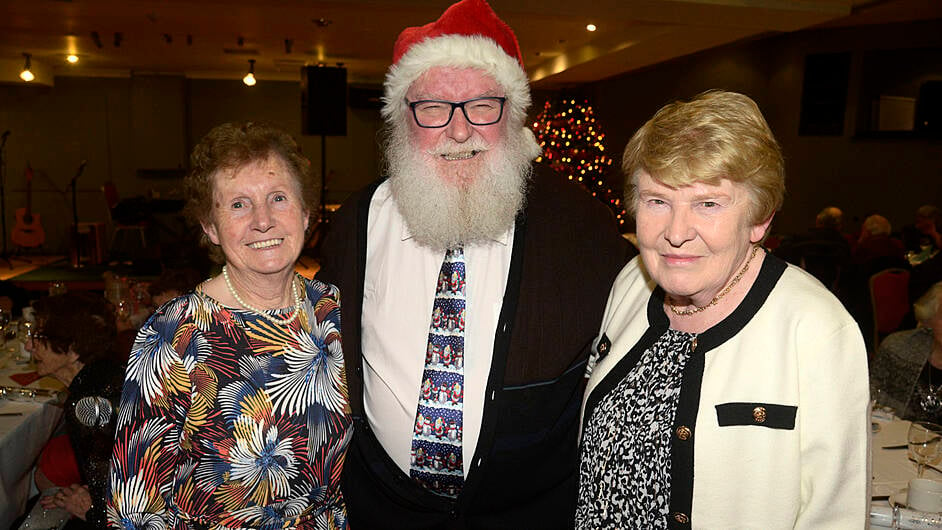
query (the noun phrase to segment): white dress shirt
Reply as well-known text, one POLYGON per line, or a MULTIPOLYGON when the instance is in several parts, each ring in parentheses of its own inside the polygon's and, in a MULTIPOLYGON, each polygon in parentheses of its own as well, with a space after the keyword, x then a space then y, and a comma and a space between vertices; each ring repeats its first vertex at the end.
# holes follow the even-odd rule
MULTIPOLYGON (((435 251, 415 243, 393 198, 388 181, 380 185, 370 202, 362 320, 362 343, 365 414, 376 437, 399 468, 409 474, 411 447, 438 276, 445 251, 435 251)), ((491 366, 495 333, 507 280, 512 251, 513 231, 513 226, 491 243, 464 246, 467 285, 464 362, 463 451, 464 470, 467 475, 480 432, 486 385, 491 366)))

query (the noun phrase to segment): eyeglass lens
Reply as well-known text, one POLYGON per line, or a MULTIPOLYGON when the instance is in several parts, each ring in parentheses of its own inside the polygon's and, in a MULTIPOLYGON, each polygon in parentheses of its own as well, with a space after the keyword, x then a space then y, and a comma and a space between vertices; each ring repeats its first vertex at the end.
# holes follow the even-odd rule
POLYGON ((429 100, 416 101, 410 104, 418 124, 423 127, 442 127, 448 124, 452 118, 455 108, 461 108, 467 121, 474 125, 487 125, 495 123, 501 119, 504 98, 496 97, 482 97, 460 102, 429 100))

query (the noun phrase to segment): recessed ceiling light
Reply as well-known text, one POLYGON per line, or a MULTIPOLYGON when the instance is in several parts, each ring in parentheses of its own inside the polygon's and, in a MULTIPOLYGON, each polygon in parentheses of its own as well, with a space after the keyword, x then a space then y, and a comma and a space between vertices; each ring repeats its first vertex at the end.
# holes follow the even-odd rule
POLYGON ((74 64, 78 62, 79 61, 79 57, 77 55, 73 54, 69 54, 66 58, 66 59, 69 63, 74 64))
POLYGON ((591 24, 591 23, 586 26, 586 30, 590 32, 592 32, 596 31, 597 27, 595 24, 591 24))

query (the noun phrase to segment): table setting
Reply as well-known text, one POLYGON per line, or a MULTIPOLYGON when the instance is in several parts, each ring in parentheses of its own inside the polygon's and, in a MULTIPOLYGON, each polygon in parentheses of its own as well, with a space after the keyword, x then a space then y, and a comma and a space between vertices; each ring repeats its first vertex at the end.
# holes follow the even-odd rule
POLYGON ((44 445, 59 424, 62 414, 61 404, 66 389, 60 382, 50 377, 40 377, 25 345, 32 332, 32 323, 27 320, 10 321, 8 313, 0 311, 0 528, 8 528, 14 519, 22 513, 30 496, 35 488, 32 482, 32 470, 44 445))
POLYGON ((907 530, 927 530, 942 529, 942 426, 927 422, 901 420, 888 411, 875 409, 872 418, 871 463, 872 471, 870 523, 872 528, 887 528, 907 530))

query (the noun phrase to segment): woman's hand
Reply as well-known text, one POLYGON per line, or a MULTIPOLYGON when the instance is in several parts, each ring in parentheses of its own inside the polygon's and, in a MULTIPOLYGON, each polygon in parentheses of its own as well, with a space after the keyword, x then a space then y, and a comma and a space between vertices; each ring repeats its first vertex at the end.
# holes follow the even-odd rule
POLYGON ((87 511, 92 507, 92 501, 87 487, 82 485, 74 484, 70 486, 62 489, 52 496, 43 497, 40 502, 44 509, 49 509, 60 508, 66 510, 73 516, 85 520, 87 511))

